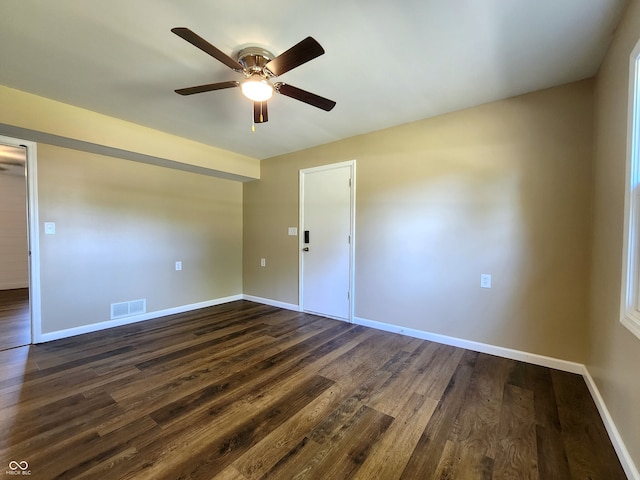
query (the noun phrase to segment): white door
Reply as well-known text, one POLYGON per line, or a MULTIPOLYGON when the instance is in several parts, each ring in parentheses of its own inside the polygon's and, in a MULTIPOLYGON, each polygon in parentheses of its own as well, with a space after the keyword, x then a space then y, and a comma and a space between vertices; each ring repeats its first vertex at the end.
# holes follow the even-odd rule
POLYGON ((302 310, 344 320, 351 320, 354 207, 354 182, 355 162, 352 161, 304 170, 300 171, 301 208, 301 252, 300 299, 302 310))

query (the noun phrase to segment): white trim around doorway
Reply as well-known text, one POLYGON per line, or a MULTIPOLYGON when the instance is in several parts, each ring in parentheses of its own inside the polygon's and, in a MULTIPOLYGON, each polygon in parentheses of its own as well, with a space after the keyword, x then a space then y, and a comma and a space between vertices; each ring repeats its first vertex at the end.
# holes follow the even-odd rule
POLYGON ((31 343, 40 343, 42 338, 41 315, 40 263, 39 234, 38 205, 37 166, 37 143, 0 135, 0 143, 16 147, 24 147, 26 151, 27 210, 28 219, 27 223, 29 256, 29 301, 31 324, 31 343))
POLYGON ((298 204, 299 208, 298 239, 299 293, 299 311, 304 311, 303 292, 304 294, 303 263, 302 255, 304 246, 304 207, 303 203, 304 199, 304 175, 311 173, 345 167, 347 166, 351 168, 350 213, 350 245, 349 284, 349 313, 348 323, 353 322, 355 307, 355 253, 356 231, 356 159, 347 161, 323 165, 299 170, 299 195, 298 204))

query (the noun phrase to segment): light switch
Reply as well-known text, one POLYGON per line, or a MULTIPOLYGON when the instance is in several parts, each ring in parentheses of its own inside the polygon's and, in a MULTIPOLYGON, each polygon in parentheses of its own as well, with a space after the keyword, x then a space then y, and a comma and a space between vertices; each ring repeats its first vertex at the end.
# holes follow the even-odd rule
POLYGON ((297 227, 288 227, 288 235, 291 236, 297 236, 297 227))
POLYGON ((45 222, 44 225, 44 233, 48 235, 54 235, 56 232, 56 227, 55 222, 45 222))
POLYGON ((266 265, 266 260, 265 258, 261 258, 260 261, 260 265, 261 267, 265 267, 266 265))
POLYGON ((481 279, 480 284, 481 288, 489 288, 490 290, 492 283, 492 278, 491 274, 481 274, 481 279))

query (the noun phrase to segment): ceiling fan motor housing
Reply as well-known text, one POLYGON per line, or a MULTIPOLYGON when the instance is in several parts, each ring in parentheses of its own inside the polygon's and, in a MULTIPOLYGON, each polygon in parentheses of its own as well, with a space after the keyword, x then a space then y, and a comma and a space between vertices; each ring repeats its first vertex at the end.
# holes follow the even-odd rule
POLYGON ((265 77, 274 76, 272 72, 265 68, 265 65, 276 57, 271 52, 259 47, 246 47, 239 51, 237 55, 237 60, 243 67, 245 76, 248 77, 255 74, 259 74, 265 77))

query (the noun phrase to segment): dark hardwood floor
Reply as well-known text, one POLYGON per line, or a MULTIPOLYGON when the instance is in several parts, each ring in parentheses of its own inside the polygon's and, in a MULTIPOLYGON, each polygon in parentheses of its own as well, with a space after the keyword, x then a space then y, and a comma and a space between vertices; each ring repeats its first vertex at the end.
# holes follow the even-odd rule
POLYGON ((581 376, 300 313, 242 301, 35 346, 0 351, 0 462, 5 470, 27 466, 35 479, 322 479, 468 479, 613 480, 626 478, 581 376))
POLYGON ((29 312, 29 292, 27 288, 22 289, 0 290, 0 350, 26 345, 31 343, 31 328, 29 312))

